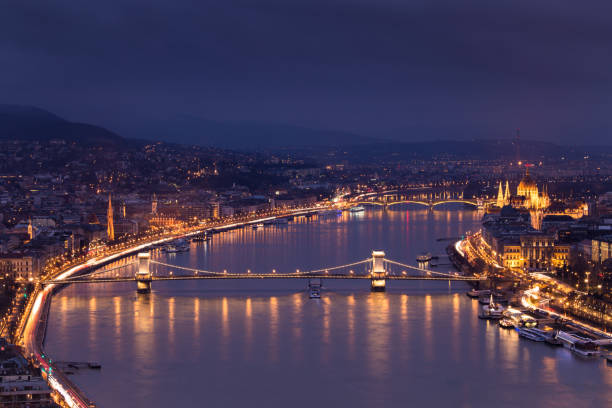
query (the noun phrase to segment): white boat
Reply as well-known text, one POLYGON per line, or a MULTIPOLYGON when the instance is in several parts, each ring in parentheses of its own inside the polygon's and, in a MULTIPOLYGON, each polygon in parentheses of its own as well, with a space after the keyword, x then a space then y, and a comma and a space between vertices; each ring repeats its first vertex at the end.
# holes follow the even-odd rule
POLYGON ((520 327, 518 327, 514 329, 518 332, 519 336, 533 341, 540 342, 544 342, 546 337, 542 335, 540 330, 532 328, 520 327))
POLYGON ((356 213, 365 211, 365 208, 363 206, 359 205, 358 206, 352 207, 351 207, 349 211, 352 213, 356 213))
POLYGON ((500 327, 509 329, 515 327, 514 323, 511 319, 503 317, 498 323, 500 327))
POLYGON ((264 224, 262 223, 256 223, 258 224, 254 224, 253 223, 252 228, 255 230, 264 226, 264 224))
POLYGON ((491 291, 489 290, 481 290, 471 289, 470 291, 466 292, 466 295, 471 298, 478 298, 482 295, 486 296, 490 295, 491 291))
POLYGON ((600 353, 598 346, 595 342, 590 339, 583 337, 576 333, 571 332, 559 331, 555 337, 562 342, 564 347, 569 349, 573 352, 581 356, 587 357, 591 357, 599 355, 600 353))

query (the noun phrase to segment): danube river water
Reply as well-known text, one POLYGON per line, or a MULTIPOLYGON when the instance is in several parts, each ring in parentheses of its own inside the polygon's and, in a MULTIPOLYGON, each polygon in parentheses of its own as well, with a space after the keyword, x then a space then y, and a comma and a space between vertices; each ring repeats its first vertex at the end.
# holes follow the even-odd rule
MULTIPOLYGON (((71 285, 53 297, 45 350, 57 361, 98 361, 103 365, 100 371, 80 370, 70 377, 101 407, 398 407, 410 406, 503 407, 540 406, 573 407, 612 407, 612 369, 603 359, 583 360, 562 349, 519 339, 516 333, 477 318, 478 303, 464 296, 467 286, 460 282, 388 282, 387 293, 370 293, 368 281, 325 281, 321 300, 309 300, 303 281, 209 281, 155 282, 152 293, 137 295, 134 283, 71 285)), ((307 220, 303 217, 286 226, 268 226, 255 230, 248 228, 216 235, 211 243, 192 243, 190 252, 174 255, 154 252, 152 257, 174 264, 217 271, 246 272, 295 271, 342 264, 367 258, 373 249, 385 250, 388 258, 415 265, 418 253, 442 254, 448 242, 437 239, 455 237, 477 228, 481 213, 458 207, 430 211, 415 207, 399 207, 388 211, 369 209, 362 213, 307 220)), ((438 271, 451 270, 446 258, 440 257, 438 271)))

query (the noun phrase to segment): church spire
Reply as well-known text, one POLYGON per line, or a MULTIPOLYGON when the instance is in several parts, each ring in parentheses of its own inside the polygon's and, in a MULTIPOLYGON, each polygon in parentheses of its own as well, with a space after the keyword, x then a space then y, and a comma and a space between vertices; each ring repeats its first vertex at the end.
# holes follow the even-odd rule
POLYGON ((498 193, 497 200, 497 206, 501 208, 502 207, 505 205, 504 198, 502 183, 500 180, 498 193))
POLYGON ((28 222, 28 226, 27 231, 28 229, 28 235, 30 240, 34 239, 34 230, 31 218, 29 218, 28 222))
POLYGON ((157 205, 158 203, 157 198, 155 193, 153 193, 152 204, 151 209, 151 213, 154 215, 158 214, 157 213, 157 205))
POLYGON ((507 179, 506 181, 504 197, 504 202, 506 205, 510 204, 510 200, 511 196, 509 187, 509 183, 507 179))
POLYGON ((109 193, 108 203, 107 216, 107 232, 108 240, 111 241, 115 239, 114 231, 113 214, 113 210, 111 198, 111 194, 109 193))

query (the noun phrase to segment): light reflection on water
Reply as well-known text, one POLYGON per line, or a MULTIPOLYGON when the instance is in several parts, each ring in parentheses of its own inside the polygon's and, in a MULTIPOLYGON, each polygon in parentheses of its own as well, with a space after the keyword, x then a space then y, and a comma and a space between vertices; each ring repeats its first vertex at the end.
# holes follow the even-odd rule
MULTIPOLYGON (((514 332, 477 319, 478 303, 463 295, 467 287, 462 283, 390 282, 386 293, 370 293, 367 281, 347 282, 325 281, 322 300, 309 300, 302 281, 154 283, 153 294, 137 295, 132 284, 71 286, 54 297, 46 348, 56 361, 100 361, 104 368, 99 372, 82 371, 73 378, 102 407, 232 406, 313 407, 351 406, 355 407, 424 405, 429 406, 523 406, 526 400, 530 405, 583 406, 609 406, 612 402, 612 370, 601 360, 583 362, 565 350, 520 340, 514 332)), ((438 242, 435 238, 457 236, 476 225, 479 215, 471 211, 401 211, 367 211, 362 216, 306 222, 303 218, 293 225, 253 230, 249 228, 215 236, 212 246, 193 246, 188 254, 174 256, 169 262, 215 270, 291 270, 343 263, 367 257, 371 249, 385 249, 390 258, 413 264, 416 255, 425 250, 440 255, 448 241, 438 242)))

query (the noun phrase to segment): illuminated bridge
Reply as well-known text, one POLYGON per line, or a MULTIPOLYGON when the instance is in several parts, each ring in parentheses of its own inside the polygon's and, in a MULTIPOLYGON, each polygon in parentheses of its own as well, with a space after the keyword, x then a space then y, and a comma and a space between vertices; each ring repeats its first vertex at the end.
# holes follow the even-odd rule
POLYGON ((466 204, 480 208, 484 208, 493 202, 493 199, 483 198, 474 198, 468 199, 464 198, 462 192, 452 192, 448 191, 434 192, 417 192, 383 191, 385 192, 376 192, 364 194, 355 197, 350 200, 351 203, 357 205, 372 205, 381 206, 386 208, 392 206, 402 204, 413 204, 425 206, 431 209, 439 205, 453 203, 466 204))
POLYGON ((248 271, 240 273, 224 271, 212 271, 175 265, 149 259, 150 253, 139 253, 136 261, 63 279, 48 280, 42 283, 46 285, 55 284, 131 282, 136 282, 138 292, 149 292, 153 281, 206 280, 249 279, 303 279, 312 280, 333 279, 361 279, 370 280, 372 291, 384 291, 388 280, 462 281, 484 281, 486 277, 466 276, 456 272, 440 272, 418 267, 387 259, 383 251, 373 251, 371 257, 347 264, 306 271, 285 272, 255 273, 248 271), (127 275, 120 270, 138 264, 137 272, 132 275, 127 275), (155 272, 151 271, 151 265, 155 265, 155 272))

